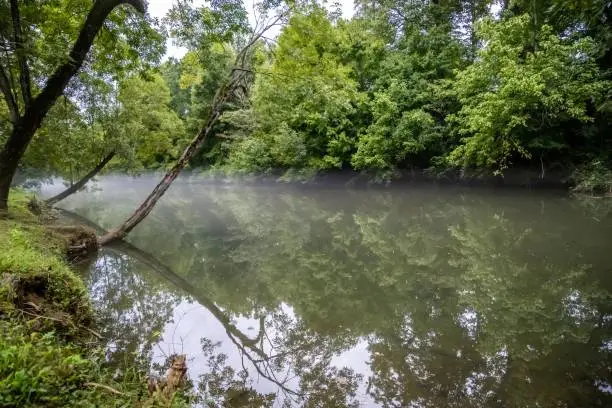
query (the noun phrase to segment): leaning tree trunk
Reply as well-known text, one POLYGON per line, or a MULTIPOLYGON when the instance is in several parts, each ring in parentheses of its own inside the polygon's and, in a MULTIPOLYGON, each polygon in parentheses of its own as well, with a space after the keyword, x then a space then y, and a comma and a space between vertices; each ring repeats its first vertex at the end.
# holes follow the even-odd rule
POLYGON ((71 195, 77 192, 83 188, 87 182, 97 175, 110 161, 115 155, 115 151, 112 151, 93 169, 77 182, 58 194, 50 198, 45 201, 46 204, 51 206, 71 195))
MULTIPOLYGON (((26 106, 24 114, 15 121, 11 134, 0 152, 0 211, 8 209, 8 199, 11 183, 17 169, 19 162, 36 131, 40 126, 44 118, 57 99, 63 92, 69 81, 80 68, 106 18, 114 8, 122 4, 130 4, 140 12, 145 13, 144 3, 140 0, 96 0, 90 11, 66 62, 57 69, 48 80, 40 94, 26 106)), ((27 64, 23 63, 20 69, 27 71, 27 64)), ((21 72, 23 78, 28 78, 29 73, 21 72)))
POLYGON ((213 100, 209 118, 205 125, 185 149, 179 159, 142 203, 121 226, 106 233, 98 238, 98 244, 102 246, 117 240, 121 240, 147 216, 190 160, 202 147, 219 117, 225 104, 232 96, 237 89, 245 87, 243 82, 253 71, 243 68, 248 54, 251 48, 262 36, 266 31, 276 24, 284 17, 284 13, 279 15, 268 25, 261 26, 260 31, 255 33, 237 55, 234 68, 230 72, 227 82, 218 89, 213 100))
POLYGON ((228 89, 221 99, 212 112, 210 117, 206 125, 191 142, 184 151, 179 159, 167 173, 142 203, 120 227, 109 231, 99 238, 97 243, 101 246, 123 238, 147 216, 153 209, 159 199, 163 196, 170 186, 190 160, 201 148, 206 140, 213 126, 220 115, 219 108, 228 97, 229 91, 228 89))

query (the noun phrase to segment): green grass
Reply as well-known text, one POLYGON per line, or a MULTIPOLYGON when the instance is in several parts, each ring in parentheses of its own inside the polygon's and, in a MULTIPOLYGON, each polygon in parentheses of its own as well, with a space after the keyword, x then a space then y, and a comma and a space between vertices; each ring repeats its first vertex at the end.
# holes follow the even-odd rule
POLYGON ((16 191, 11 196, 9 216, 0 220, 0 316, 9 316, 35 314, 46 315, 36 323, 47 330, 57 331, 69 337, 78 335, 81 328, 85 327, 93 321, 93 314, 84 284, 73 272, 63 259, 66 248, 66 241, 62 236, 54 233, 44 225, 43 220, 29 211, 27 204, 29 198, 24 192, 16 191))
POLYGON ((97 336, 92 328, 95 318, 84 283, 71 269, 65 261, 67 239, 54 231, 45 224, 45 217, 32 214, 28 207, 29 195, 21 191, 14 191, 11 195, 9 215, 0 219, 0 407, 112 407, 155 406, 155 402, 146 402, 145 379, 144 374, 128 366, 122 368, 123 375, 119 378, 112 376, 115 370, 105 366, 102 349, 97 344, 97 336))

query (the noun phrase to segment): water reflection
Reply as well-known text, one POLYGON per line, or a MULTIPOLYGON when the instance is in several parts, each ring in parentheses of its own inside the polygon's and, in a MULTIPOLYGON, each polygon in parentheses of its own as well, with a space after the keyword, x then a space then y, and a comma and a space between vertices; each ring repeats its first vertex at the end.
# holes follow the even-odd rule
MULTIPOLYGON (((148 220, 129 237, 134 246, 106 249, 89 269, 89 286, 96 304, 104 313, 113 356, 138 351, 146 361, 162 362, 169 353, 183 351, 192 357, 189 371, 203 401, 218 406, 240 406, 527 407, 601 407, 612 405, 610 389, 612 326, 610 213, 598 213, 566 198, 548 194, 424 189, 407 191, 284 190, 277 188, 224 187, 182 182, 176 185, 148 220)), ((146 183, 113 178, 102 181, 100 192, 78 195, 63 205, 104 226, 110 227, 147 192, 146 183)))

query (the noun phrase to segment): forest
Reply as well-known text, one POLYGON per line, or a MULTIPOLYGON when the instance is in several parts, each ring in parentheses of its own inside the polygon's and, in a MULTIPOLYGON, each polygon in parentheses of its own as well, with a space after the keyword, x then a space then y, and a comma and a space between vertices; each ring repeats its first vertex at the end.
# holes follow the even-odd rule
POLYGON ((99 21, 99 31, 90 33, 90 51, 71 49, 92 5, 88 0, 14 1, 0 3, 0 87, 4 97, 0 107, 0 190, 7 191, 14 174, 62 177, 70 186, 92 171, 138 172, 169 169, 200 129, 210 123, 210 131, 184 166, 224 175, 271 175, 282 180, 307 180, 316 175, 345 171, 363 174, 372 181, 389 181, 416 170, 439 180, 452 175, 485 174, 502 175, 513 169, 529 169, 536 181, 554 173, 576 190, 591 193, 612 192, 610 112, 612 54, 611 5, 609 1, 547 0, 439 0, 356 0, 353 18, 344 19, 338 6, 312 1, 267 1, 251 5, 238 0, 217 0, 203 5, 177 0, 163 19, 152 18, 141 1, 95 1, 96 6, 113 3, 105 20, 99 21), (167 44, 187 50, 180 59, 164 57, 167 44), (27 134, 31 141, 20 147, 12 143, 11 134, 27 134), (220 102, 214 99, 224 87, 228 94, 220 102), (238 70, 242 75, 227 88, 238 70), (80 57, 82 66, 70 63, 80 57))
POLYGON ((0 0, 0 406, 15 407, 394 407, 611 407, 612 341, 610 251, 612 201, 589 196, 612 195, 612 2, 601 0, 356 0, 350 17, 343 3, 303 0, 151 0, 0 0), (561 185, 567 190, 476 189, 438 184, 503 181, 519 173, 522 187, 561 185), (340 188, 318 188, 327 177, 351 181, 340 188), (357 182, 395 184, 402 188, 355 188, 357 182), (94 189, 75 195, 99 174, 94 189), (168 7, 163 16, 151 12, 163 2, 168 7), (433 183, 400 184, 422 178, 433 183))

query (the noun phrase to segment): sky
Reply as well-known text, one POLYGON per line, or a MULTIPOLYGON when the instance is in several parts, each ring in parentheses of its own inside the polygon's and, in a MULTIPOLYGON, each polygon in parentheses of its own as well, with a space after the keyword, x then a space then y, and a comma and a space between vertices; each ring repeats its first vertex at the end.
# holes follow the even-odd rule
MULTIPOLYGON (((174 0, 148 0, 148 12, 152 17, 163 18, 167 12, 172 6, 174 0)), ((172 44, 169 40, 167 44, 166 58, 173 57, 180 58, 188 51, 182 47, 178 47, 172 44)), ((343 18, 352 18, 354 6, 354 0, 335 0, 342 5, 343 18)), ((251 13, 253 0, 243 0, 246 5, 246 9, 251 13)), ((269 32, 268 36, 277 36, 279 29, 269 32)), ((200 5, 204 3, 204 0, 193 0, 194 5, 200 5)), ((335 1, 328 1, 328 5, 333 4, 335 1)))

